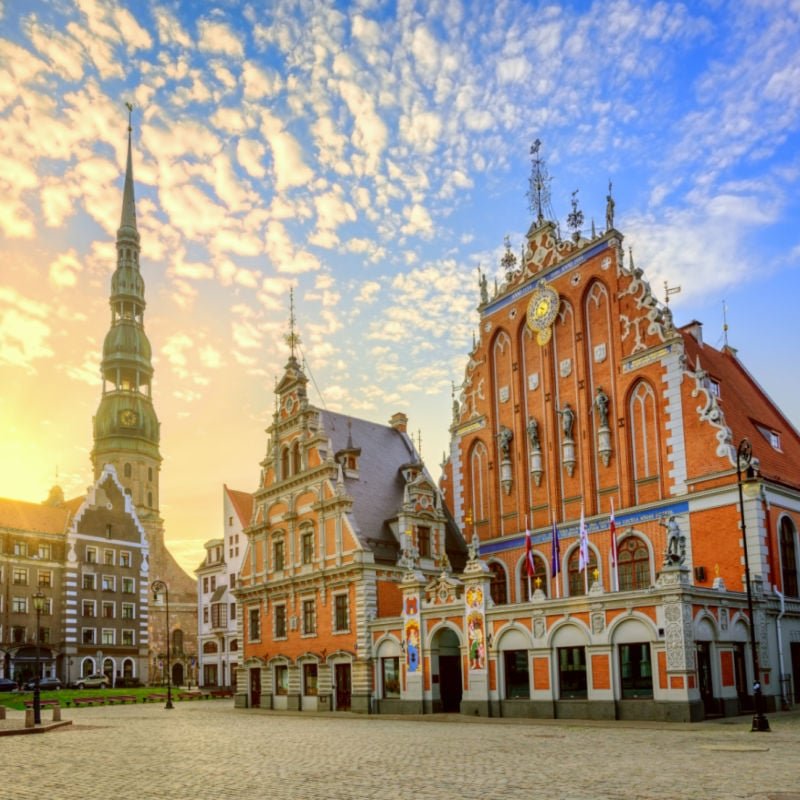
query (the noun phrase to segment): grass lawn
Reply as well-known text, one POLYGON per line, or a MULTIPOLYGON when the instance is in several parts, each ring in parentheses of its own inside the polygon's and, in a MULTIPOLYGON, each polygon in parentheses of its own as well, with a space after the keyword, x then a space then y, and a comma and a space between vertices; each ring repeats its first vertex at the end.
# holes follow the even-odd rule
MULTIPOLYGON (((135 696, 139 702, 146 696, 154 694, 166 694, 166 687, 154 687, 94 689, 79 690, 75 689, 65 689, 50 691, 41 691, 41 699, 58 699, 62 707, 67 707, 67 700, 71 706, 73 697, 95 697, 119 695, 128 695, 135 696)), ((33 691, 25 691, 23 692, 7 692, 0 693, 0 705, 17 710, 25 710, 24 701, 33 699, 33 691)), ((173 700, 178 700, 178 691, 186 691, 182 689, 178 690, 173 686, 172 693, 173 700)))

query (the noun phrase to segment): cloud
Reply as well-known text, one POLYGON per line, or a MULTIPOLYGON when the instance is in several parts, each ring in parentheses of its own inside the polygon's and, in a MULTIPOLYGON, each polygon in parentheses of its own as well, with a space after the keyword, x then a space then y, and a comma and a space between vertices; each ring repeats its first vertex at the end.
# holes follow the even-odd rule
POLYGON ((225 23, 206 19, 198 21, 198 47, 201 51, 222 54, 236 58, 243 58, 244 50, 239 36, 225 23))
POLYGON ((280 192, 292 187, 302 186, 312 180, 314 172, 303 162, 302 149, 296 139, 284 129, 282 121, 267 111, 263 111, 261 129, 271 148, 273 156, 273 171, 275 175, 275 189, 280 192))
POLYGON ((47 321, 52 316, 49 307, 43 303, 31 299, 22 295, 13 288, 0 286, 0 362, 21 368, 30 373, 36 373, 34 362, 52 357, 55 353, 49 341, 51 329, 47 321))
POLYGON ((78 258, 76 250, 72 248, 68 251, 58 256, 55 261, 51 262, 49 269, 49 277, 51 284, 59 288, 76 286, 78 275, 82 270, 82 266, 78 258))
POLYGON ((283 89, 283 81, 280 75, 273 70, 264 70, 251 61, 245 61, 242 73, 244 88, 244 98, 249 101, 258 100, 270 96, 274 96, 283 89))

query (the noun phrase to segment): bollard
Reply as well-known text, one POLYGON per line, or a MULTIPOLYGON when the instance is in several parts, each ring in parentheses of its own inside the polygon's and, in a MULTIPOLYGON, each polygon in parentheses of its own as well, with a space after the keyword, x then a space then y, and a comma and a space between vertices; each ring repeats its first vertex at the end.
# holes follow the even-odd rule
POLYGON ((34 727, 35 713, 33 709, 26 709, 25 714, 25 727, 30 728, 34 727))
POLYGON ((6 718, 6 707, 4 706, 0 706, 0 720, 5 720, 6 718))
POLYGON ((58 706, 54 706, 52 709, 52 722, 61 722, 61 708, 58 706))

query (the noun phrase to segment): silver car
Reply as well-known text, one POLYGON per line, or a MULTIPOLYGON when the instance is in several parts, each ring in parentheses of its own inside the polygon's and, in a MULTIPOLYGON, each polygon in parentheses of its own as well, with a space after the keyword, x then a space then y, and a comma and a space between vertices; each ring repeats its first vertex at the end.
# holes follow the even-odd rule
POLYGON ((80 678, 76 683, 76 688, 80 689, 91 688, 107 688, 110 684, 108 676, 102 673, 96 673, 80 678))

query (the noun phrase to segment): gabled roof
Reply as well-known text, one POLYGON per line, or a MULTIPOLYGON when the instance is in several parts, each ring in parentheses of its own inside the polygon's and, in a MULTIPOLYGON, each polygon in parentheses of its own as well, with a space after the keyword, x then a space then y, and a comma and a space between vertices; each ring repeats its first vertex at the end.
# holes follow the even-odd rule
POLYGON ((58 506, 52 506, 5 498, 0 498, 0 528, 6 528, 22 531, 57 534, 65 533, 75 508, 67 508, 66 504, 58 506))
POLYGON ((224 485, 224 489, 228 496, 235 512, 242 526, 247 527, 250 523, 252 516, 254 499, 252 494, 242 491, 234 490, 224 485))
POLYGON ((732 348, 728 347, 718 350, 706 344, 701 344, 687 328, 694 327, 694 323, 679 329, 685 343, 688 364, 694 368, 699 357, 700 366, 720 385, 720 392, 717 402, 724 415, 726 425, 731 429, 734 449, 744 436, 749 439, 753 448, 753 455, 759 459, 761 475, 779 482, 800 488, 800 434, 741 363, 732 348), (780 450, 776 450, 764 436, 763 429, 777 433, 780 438, 780 450))
MULTIPOLYGON (((412 463, 419 463, 420 459, 409 437, 392 427, 325 410, 319 410, 324 433, 331 441, 334 453, 349 449, 360 449, 358 476, 353 478, 345 472, 344 480, 346 493, 353 498, 351 520, 361 544, 375 554, 376 560, 394 562, 399 552, 399 544, 387 521, 397 517, 403 503, 405 482, 399 468, 412 463)), ((447 552, 460 553, 463 549, 458 533, 448 519, 447 552)), ((435 488, 436 484, 426 472, 427 477, 435 488)))

